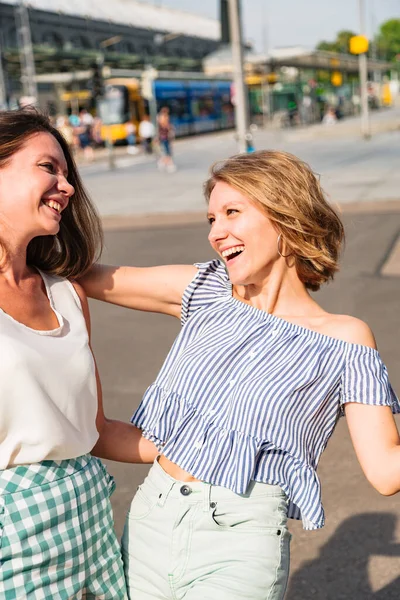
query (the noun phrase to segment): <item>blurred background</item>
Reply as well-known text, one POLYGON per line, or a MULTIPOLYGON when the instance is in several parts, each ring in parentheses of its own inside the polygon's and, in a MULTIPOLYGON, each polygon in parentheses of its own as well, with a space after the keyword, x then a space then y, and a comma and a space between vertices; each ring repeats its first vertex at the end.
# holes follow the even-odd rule
MULTIPOLYGON (((202 186, 211 163, 240 151, 268 148, 284 149, 307 161, 319 176, 330 201, 342 213, 348 236, 339 277, 316 296, 328 311, 355 315, 371 324, 394 387, 400 392, 399 348, 400 316, 400 106, 399 83, 400 59, 400 0, 337 0, 333 3, 310 0, 154 0, 82 0, 78 3, 65 0, 0 0, 0 109, 34 104, 48 113, 71 144, 83 178, 102 216, 107 239, 103 260, 115 264, 147 265, 204 261, 214 257, 208 243, 202 186), (169 163, 164 160, 157 115, 167 107, 172 155, 169 163)), ((290 523, 293 534, 291 578, 287 598, 291 600, 398 600, 400 596, 400 499, 380 497, 366 482, 355 459, 344 420, 340 421, 319 466, 327 523, 322 531, 304 532, 299 523, 290 523)), ((153 381, 180 326, 171 318, 130 311, 91 301, 94 349, 103 382, 106 414, 128 421, 147 386, 153 381)), ((118 482, 113 502, 117 532, 121 535, 126 512, 134 492, 147 468, 111 463, 107 466, 118 482)))

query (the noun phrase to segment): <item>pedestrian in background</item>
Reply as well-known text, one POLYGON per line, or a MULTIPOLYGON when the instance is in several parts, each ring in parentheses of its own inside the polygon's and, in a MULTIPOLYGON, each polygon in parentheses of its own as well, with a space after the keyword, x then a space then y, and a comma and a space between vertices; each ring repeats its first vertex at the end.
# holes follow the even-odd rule
POLYGON ((145 153, 148 154, 152 154, 153 150, 153 139, 155 135, 155 128, 148 114, 144 114, 141 121, 139 125, 139 129, 138 133, 145 153))
POLYGON ((89 344, 90 326, 87 299, 80 285, 69 280, 81 276, 98 254, 101 244, 100 221, 84 189, 67 144, 57 129, 41 113, 29 109, 0 113, 0 424, 0 597, 50 599, 94 598, 114 600, 127 598, 119 545, 115 537, 110 499, 114 484, 100 460, 89 454, 130 462, 152 461, 157 452, 153 444, 142 438, 139 430, 129 424, 106 419, 103 412, 100 383, 89 344))
POLYGON ((172 156, 172 140, 174 136, 174 130, 170 120, 169 111, 169 107, 162 107, 157 117, 157 125, 158 129, 157 134, 161 152, 161 157, 158 162, 158 167, 162 170, 166 169, 170 173, 177 171, 172 156))
POLYGON ((78 137, 80 149, 81 149, 84 157, 88 162, 94 159, 92 131, 93 123, 93 116, 84 108, 82 108, 79 113, 79 124, 77 128, 78 137))
POLYGON ((328 108, 322 120, 322 124, 330 126, 336 124, 338 120, 336 114, 335 109, 332 107, 328 107, 328 108))
POLYGON ((68 144, 70 148, 74 148, 74 140, 73 129, 67 117, 63 115, 59 115, 56 120, 56 127, 60 132, 68 144))
POLYGON ((178 598, 232 600, 283 600, 289 573, 289 543, 288 518, 301 519, 306 530, 320 529, 325 522, 316 467, 340 416, 345 414, 356 454, 370 483, 384 495, 400 491, 400 439, 392 413, 400 410, 369 326, 354 317, 327 313, 310 294, 335 276, 344 232, 342 223, 324 196, 318 180, 309 167, 291 154, 277 151, 262 151, 234 156, 214 166, 205 187, 210 228, 209 241, 219 258, 206 263, 145 268, 94 266, 82 283, 90 296, 130 308, 158 312, 181 318, 182 328, 155 382, 149 387, 131 421, 160 449, 160 455, 134 498, 127 517, 122 544, 129 597, 136 600, 178 598))
POLYGON ((137 154, 138 150, 136 146, 136 127, 134 123, 130 121, 128 121, 125 125, 126 135, 127 145, 128 143, 127 152, 130 154, 137 154))
POLYGON ((92 131, 92 136, 93 144, 95 148, 101 148, 105 146, 104 141, 102 135, 102 128, 103 124, 101 119, 99 116, 95 116, 93 120, 92 131))

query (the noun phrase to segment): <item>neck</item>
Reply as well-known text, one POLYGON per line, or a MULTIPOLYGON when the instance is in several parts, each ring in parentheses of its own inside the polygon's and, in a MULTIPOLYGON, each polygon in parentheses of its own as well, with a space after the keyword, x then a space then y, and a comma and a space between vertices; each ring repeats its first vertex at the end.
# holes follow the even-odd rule
POLYGON ((308 314, 319 305, 311 298, 305 286, 298 277, 295 268, 287 268, 276 265, 277 268, 272 269, 259 283, 253 283, 246 285, 233 285, 233 295, 237 298, 257 308, 278 316, 298 316, 308 314))
POLYGON ((0 249, 0 276, 5 279, 11 284, 17 285, 22 279, 32 272, 27 265, 26 259, 27 251, 27 244, 25 243, 21 244, 13 243, 13 240, 1 241, 4 245, 4 250, 0 249))

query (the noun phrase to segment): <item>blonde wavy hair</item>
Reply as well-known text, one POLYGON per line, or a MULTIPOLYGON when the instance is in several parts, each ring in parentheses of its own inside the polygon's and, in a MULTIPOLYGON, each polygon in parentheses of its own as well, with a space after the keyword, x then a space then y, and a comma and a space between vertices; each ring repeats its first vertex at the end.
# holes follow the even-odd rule
POLYGON ((212 165, 209 179, 204 183, 204 191, 207 203, 217 182, 224 182, 241 193, 265 213, 274 224, 284 243, 285 251, 293 260, 300 279, 308 289, 315 291, 324 283, 333 278, 338 268, 338 263, 341 247, 344 241, 344 228, 341 220, 327 200, 317 177, 308 165, 290 153, 270 150, 263 150, 248 154, 240 154, 212 165))

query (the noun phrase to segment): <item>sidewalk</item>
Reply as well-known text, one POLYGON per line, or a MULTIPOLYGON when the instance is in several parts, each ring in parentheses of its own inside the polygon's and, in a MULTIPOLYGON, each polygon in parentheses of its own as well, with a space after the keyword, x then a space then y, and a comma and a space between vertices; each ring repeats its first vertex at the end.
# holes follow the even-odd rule
MULTIPOLYGON (((267 134, 273 138, 284 136, 289 142, 318 139, 340 138, 361 136, 360 116, 343 118, 331 126, 320 123, 292 128, 280 129, 272 127, 259 128, 255 133, 255 138, 262 137, 267 134)), ((384 108, 370 112, 371 136, 386 132, 400 130, 400 106, 390 108, 384 108)), ((138 164, 156 161, 156 154, 148 155, 138 148, 138 155, 127 154, 127 146, 116 146, 112 151, 118 167, 130 164, 138 164), (120 164, 121 159, 126 159, 120 164)), ((79 152, 76 156, 76 162, 81 167, 89 167, 93 164, 102 163, 105 167, 109 167, 109 150, 105 148, 99 148, 94 150, 94 160, 88 163, 79 152)), ((176 148, 189 143, 194 139, 199 139, 217 136, 232 136, 233 130, 211 133, 185 138, 179 138, 173 143, 176 148)))
MULTIPOLYGON (((361 136, 361 116, 343 118, 332 125, 328 125, 321 123, 299 128, 293 131, 293 135, 296 140, 302 140, 319 138, 332 138, 352 136, 361 136)), ((369 116, 371 136, 392 131, 400 130, 400 107, 394 107, 390 108, 383 108, 369 112, 369 116)))
MULTIPOLYGON (((212 164, 237 153, 238 146, 234 130, 178 139, 173 146, 174 158, 178 168, 176 173, 170 174, 157 169, 156 155, 129 155, 124 147, 115 148, 116 169, 110 169, 107 157, 107 150, 100 149, 93 163, 85 164, 79 163, 82 178, 102 217, 113 217, 120 222, 134 216, 147 221, 147 215, 202 213, 205 209, 202 189, 212 164)), ((330 127, 322 124, 302 129, 258 129, 254 136, 256 149, 282 150, 293 154, 308 163, 319 176, 322 185, 332 204, 364 203, 394 201, 400 199, 400 147, 399 138, 400 108, 373 112, 371 118, 373 130, 380 131, 367 141, 363 139, 358 128, 360 119, 348 119, 330 127), (327 137, 333 130, 338 131, 333 137, 327 137)))

